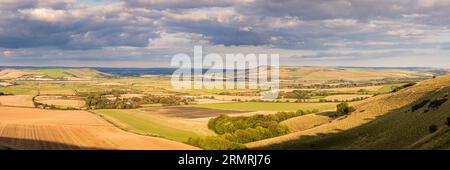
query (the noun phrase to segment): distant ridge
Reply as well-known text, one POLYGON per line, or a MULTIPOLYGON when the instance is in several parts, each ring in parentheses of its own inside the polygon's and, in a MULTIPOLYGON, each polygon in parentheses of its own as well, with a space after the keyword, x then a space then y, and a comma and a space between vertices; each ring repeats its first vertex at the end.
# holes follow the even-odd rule
MULTIPOLYGON (((122 67, 124 68, 116 67, 80 67, 58 66, 0 66, 0 69, 91 69, 106 73, 123 76, 131 76, 154 75, 171 75, 174 71, 178 69, 173 67, 150 67, 146 68, 142 67, 122 67)), ((334 67, 330 66, 282 66, 279 68, 325 68, 348 69, 360 69, 383 70, 403 70, 424 71, 428 71, 433 72, 439 75, 443 75, 449 73, 450 69, 435 68, 429 67, 364 67, 342 66, 338 66, 334 67)), ((202 72, 205 73, 209 68, 204 68, 202 72)))

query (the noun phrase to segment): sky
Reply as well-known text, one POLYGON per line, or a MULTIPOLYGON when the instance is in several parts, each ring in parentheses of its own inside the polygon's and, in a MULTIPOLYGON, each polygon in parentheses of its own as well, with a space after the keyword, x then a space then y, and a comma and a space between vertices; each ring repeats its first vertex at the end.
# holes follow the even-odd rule
POLYGON ((0 66, 64 66, 109 67, 170 67, 170 59, 177 53, 191 54, 195 45, 202 45, 205 53, 232 54, 241 53, 274 53, 280 55, 280 64, 288 66, 346 66, 369 67, 429 67, 450 68, 450 0, 223 0, 125 0, 0 0, 0 66))

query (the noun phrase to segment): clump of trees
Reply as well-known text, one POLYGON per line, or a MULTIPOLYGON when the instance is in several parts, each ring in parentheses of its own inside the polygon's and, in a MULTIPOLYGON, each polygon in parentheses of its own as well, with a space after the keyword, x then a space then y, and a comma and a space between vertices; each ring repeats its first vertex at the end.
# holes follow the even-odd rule
POLYGON ((283 94, 279 95, 285 98, 302 99, 310 99, 311 97, 311 93, 310 91, 300 90, 294 90, 291 92, 281 93, 283 94))
POLYGON ((319 102, 350 102, 361 101, 369 98, 371 97, 355 97, 355 98, 344 100, 336 99, 332 100, 326 99, 319 99, 319 102))
POLYGON ((225 115, 221 115, 215 118, 209 120, 207 127, 219 135, 202 138, 193 138, 189 139, 188 143, 206 149, 242 149, 243 145, 242 144, 260 140, 282 135, 289 133, 289 130, 287 126, 280 124, 280 122, 288 119, 294 117, 307 114, 318 112, 318 110, 308 111, 299 110, 296 112, 279 112, 275 114, 267 115, 240 116, 232 117, 225 115))
POLYGON ((336 112, 336 116, 348 115, 349 114, 355 111, 356 109, 354 107, 350 106, 349 105, 348 103, 344 102, 342 103, 341 103, 336 106, 337 108, 336 112))
POLYGON ((275 114, 263 115, 257 114, 259 115, 247 116, 240 116, 232 117, 225 115, 221 115, 218 117, 210 119, 208 123, 208 128, 212 130, 216 133, 219 134, 232 133, 238 130, 243 130, 249 128, 255 128, 260 127, 267 128, 287 119, 303 115, 318 112, 318 110, 307 111, 299 110, 296 112, 279 112, 275 114))
POLYGON ((78 96, 86 97, 95 95, 98 96, 113 95, 111 96, 117 97, 121 95, 122 94, 126 94, 132 92, 128 90, 112 89, 112 90, 108 90, 95 92, 81 92, 77 90, 75 90, 75 94, 78 96))
POLYGON ((208 137, 198 138, 189 138, 187 142, 188 143, 194 146, 197 146, 207 150, 239 150, 246 149, 246 147, 242 144, 234 142, 232 142, 226 139, 221 136, 206 136, 208 137))
POLYGON ((9 94, 4 92, 0 92, 0 96, 11 95, 9 94))
POLYGON ((88 110, 89 109, 129 109, 136 108, 139 106, 138 103, 134 102, 133 98, 127 99, 116 98, 115 100, 110 100, 105 97, 101 96, 88 96, 85 100, 85 104, 88 110))
POLYGON ((172 105, 189 104, 193 99, 187 99, 175 96, 160 96, 150 95, 142 97, 123 98, 117 97, 113 100, 108 99, 100 94, 89 94, 85 99, 85 104, 88 109, 130 109, 137 108, 141 105, 146 104, 162 104, 167 106, 172 105))

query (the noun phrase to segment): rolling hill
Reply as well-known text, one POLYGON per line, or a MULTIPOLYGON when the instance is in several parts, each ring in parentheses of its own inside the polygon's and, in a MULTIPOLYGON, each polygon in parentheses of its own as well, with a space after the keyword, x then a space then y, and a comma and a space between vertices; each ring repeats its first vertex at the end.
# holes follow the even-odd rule
POLYGON ((365 81, 386 79, 415 78, 428 78, 434 75, 433 71, 427 70, 409 69, 389 68, 376 69, 374 68, 346 68, 324 67, 280 67, 280 76, 285 80, 310 81, 342 80, 351 81, 365 81))
POLYGON ((90 80, 98 78, 105 78, 112 77, 113 75, 106 73, 101 72, 93 69, 75 69, 53 68, 46 68, 44 69, 6 69, 0 70, 0 80, 9 80, 13 79, 20 80, 90 80))
MULTIPOLYGON (((379 95, 359 103, 355 104, 357 110, 350 115, 336 119, 322 125, 273 138, 247 144, 247 147, 255 149, 426 149, 441 149, 450 148, 449 139, 450 133, 448 129, 447 120, 450 116, 450 102, 448 102, 450 90, 450 75, 449 75, 423 81, 416 84, 393 93, 379 95)), ((292 119, 288 124, 293 124, 292 119)))

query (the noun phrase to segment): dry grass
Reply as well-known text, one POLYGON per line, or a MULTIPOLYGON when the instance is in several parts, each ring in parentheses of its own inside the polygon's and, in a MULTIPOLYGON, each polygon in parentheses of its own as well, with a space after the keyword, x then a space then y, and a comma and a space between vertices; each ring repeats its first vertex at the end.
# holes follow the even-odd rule
POLYGON ((5 70, 0 70, 0 79, 14 79, 19 78, 26 75, 34 74, 38 74, 39 73, 30 72, 22 70, 8 69, 3 69, 5 70))
POLYGON ((122 131, 100 118, 90 113, 83 111, 67 111, 47 110, 27 108, 0 107, 0 136, 0 145, 15 149, 55 149, 59 150, 72 149, 196 149, 196 148, 185 144, 160 138, 138 135, 122 131))
POLYGON ((442 126, 446 117, 450 116, 450 102, 446 103, 436 110, 431 110, 426 113, 424 108, 411 113, 411 106, 425 98, 432 99, 450 94, 450 76, 445 76, 434 79, 421 82, 414 86, 398 91, 400 92, 380 95, 371 98, 360 102, 354 106, 358 109, 349 116, 334 120, 332 122, 313 128, 270 139, 254 142, 247 145, 248 147, 253 148, 309 148, 313 143, 316 148, 344 148, 377 149, 394 149, 405 148, 409 146, 429 134, 428 127, 433 124, 442 126))
POLYGON ((281 123, 287 126, 291 132, 296 132, 306 130, 323 124, 327 123, 331 121, 331 118, 327 116, 318 114, 310 114, 306 115, 300 116, 293 118, 292 118, 282 122, 281 123))

